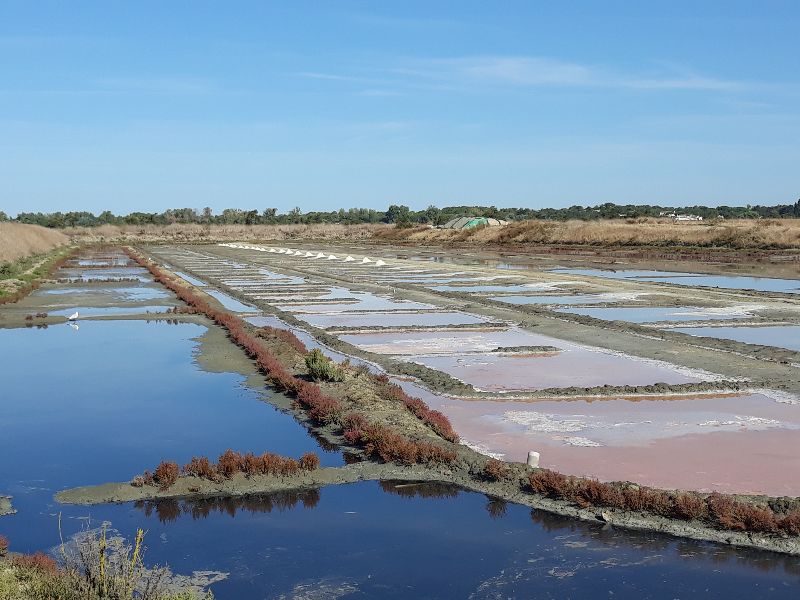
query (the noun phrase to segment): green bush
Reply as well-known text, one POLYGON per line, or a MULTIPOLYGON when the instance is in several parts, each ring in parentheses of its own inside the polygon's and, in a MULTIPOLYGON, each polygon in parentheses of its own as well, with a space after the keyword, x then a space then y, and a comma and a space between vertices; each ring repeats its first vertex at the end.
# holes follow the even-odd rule
POLYGON ((328 358, 318 349, 314 349, 307 354, 305 358, 305 362, 310 376, 316 381, 321 381, 340 382, 344 380, 344 370, 328 358))

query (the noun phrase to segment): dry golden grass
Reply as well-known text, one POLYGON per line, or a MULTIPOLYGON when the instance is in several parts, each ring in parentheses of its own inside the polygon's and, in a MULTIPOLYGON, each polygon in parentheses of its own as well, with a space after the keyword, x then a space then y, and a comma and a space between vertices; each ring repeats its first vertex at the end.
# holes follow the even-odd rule
POLYGON ((42 254, 62 245, 66 244, 71 240, 63 232, 34 225, 0 222, 0 263, 14 261, 35 254, 42 254))
POLYGON ((421 243, 467 243, 479 245, 516 244, 615 246, 713 247, 738 249, 759 248, 785 249, 800 248, 800 219, 773 220, 738 220, 677 223, 667 219, 643 219, 623 221, 569 221, 563 222, 530 220, 512 223, 502 227, 488 227, 462 231, 443 230, 424 227, 384 230, 375 236, 387 240, 421 243))
POLYGON ((195 224, 175 224, 166 226, 152 225, 106 225, 94 228, 67 228, 62 231, 76 241, 83 242, 110 242, 123 243, 150 242, 154 243, 163 242, 177 243, 186 242, 201 243, 205 242, 248 241, 354 240, 367 240, 373 237, 374 233, 390 226, 365 224, 352 226, 333 224, 301 225, 217 225, 206 226, 195 224))
POLYGON ((153 243, 211 243, 231 241, 282 242, 313 240, 340 241, 378 241, 408 243, 439 244, 459 243, 481 245, 570 245, 604 247, 691 247, 745 249, 800 249, 800 219, 770 220, 737 220, 676 223, 669 219, 639 219, 630 220, 568 221, 564 222, 531 220, 511 223, 505 226, 458 231, 419 226, 405 229, 383 224, 344 225, 330 224, 306 225, 217 225, 207 226, 191 224, 124 226, 109 225, 93 228, 70 228, 62 231, 76 242, 153 243))

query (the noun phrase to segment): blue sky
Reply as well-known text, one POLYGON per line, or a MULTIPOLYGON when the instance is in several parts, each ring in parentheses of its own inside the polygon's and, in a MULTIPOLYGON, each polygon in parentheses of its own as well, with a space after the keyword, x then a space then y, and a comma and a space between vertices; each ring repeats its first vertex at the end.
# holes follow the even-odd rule
POLYGON ((282 2, 0 1, 0 208, 11 214, 24 210, 159 211, 172 206, 324 210, 354 206, 486 204, 536 207, 602 203, 731 204, 794 202, 800 194, 800 1, 543 2, 525 1, 282 2))

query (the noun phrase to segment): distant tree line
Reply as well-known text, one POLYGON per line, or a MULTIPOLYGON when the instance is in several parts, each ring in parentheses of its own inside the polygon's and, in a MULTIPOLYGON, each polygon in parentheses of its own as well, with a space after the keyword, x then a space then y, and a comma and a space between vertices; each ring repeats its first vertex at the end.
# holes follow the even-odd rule
POLYGON ((404 205, 392 205, 385 211, 361 208, 303 212, 298 206, 287 213, 278 213, 277 209, 249 210, 229 208, 216 215, 209 207, 200 210, 189 208, 169 209, 160 213, 133 212, 124 216, 105 211, 97 215, 86 211, 45 213, 21 212, 12 220, 0 210, 0 221, 10 220, 54 228, 111 224, 119 225, 170 224, 308 224, 329 223, 348 224, 385 223, 409 226, 420 224, 441 225, 454 218, 465 216, 480 216, 512 221, 535 219, 562 221, 570 220, 624 219, 663 216, 669 214, 689 214, 711 219, 769 218, 773 219, 800 218, 800 199, 795 204, 764 206, 731 207, 727 206, 709 207, 703 206, 665 207, 654 205, 622 205, 607 203, 595 206, 573 206, 566 208, 498 208, 494 206, 453 206, 441 208, 432 205, 423 210, 415 211, 404 205))

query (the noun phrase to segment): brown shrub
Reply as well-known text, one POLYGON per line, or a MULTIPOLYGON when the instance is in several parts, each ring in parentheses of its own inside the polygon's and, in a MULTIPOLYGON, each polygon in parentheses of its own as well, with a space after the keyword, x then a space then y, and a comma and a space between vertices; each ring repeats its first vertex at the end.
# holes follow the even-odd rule
POLYGON ((616 508, 624 508, 625 504, 624 496, 619 488, 611 484, 606 483, 591 479, 575 479, 572 483, 572 499, 581 505, 587 506, 589 505, 616 508))
POLYGON ((292 332, 288 330, 269 326, 264 326, 258 331, 258 335, 262 337, 271 337, 279 340, 289 345, 297 352, 304 355, 308 352, 307 348, 299 338, 292 332))
POLYGON ((509 471, 508 467, 503 461, 495 459, 491 459, 486 462, 483 471, 483 476, 490 481, 497 481, 502 480, 508 477, 509 471))
POLYGON ((368 426, 368 422, 362 413, 348 413, 342 420, 342 426, 346 429, 363 429, 368 426))
POLYGON ((193 457, 183 468, 184 474, 206 479, 213 480, 217 478, 216 468, 212 465, 207 457, 193 457))
POLYGON ((0 557, 2 557, 6 555, 9 547, 9 544, 8 539, 1 535, 0 536, 0 557))
POLYGON ((571 483, 568 477, 557 472, 546 469, 539 469, 530 474, 528 478, 530 487, 533 492, 549 497, 559 499, 567 498, 571 491, 571 483))
POLYGON ((241 454, 230 449, 228 449, 218 458, 216 470, 223 477, 230 478, 237 473, 242 472, 243 468, 243 458, 241 454))
POLYGON ((248 452, 241 458, 241 466, 242 472, 246 474, 248 477, 261 474, 264 472, 264 463, 260 456, 255 456, 252 452, 248 452))
POLYGON ((156 468, 153 475, 154 480, 162 490, 165 490, 172 486, 177 480, 180 473, 180 469, 176 462, 168 461, 162 461, 156 468))
POLYGON ((780 530, 789 535, 800 535, 800 510, 794 510, 781 518, 778 524, 780 530))
POLYGON ((384 374, 374 376, 374 381, 377 387, 379 395, 386 400, 402 402, 409 411, 441 437, 454 443, 458 442, 459 438, 447 417, 442 413, 432 409, 421 399, 409 396, 400 386, 390 382, 388 376, 384 374))
POLYGON ((52 574, 56 573, 58 569, 56 561, 52 558, 40 551, 32 555, 18 555, 13 557, 12 564, 18 568, 34 570, 44 573, 52 574))
POLYGON ((304 408, 311 419, 320 423, 328 423, 337 421, 343 410, 342 404, 337 400, 322 393, 321 389, 317 385, 309 383, 304 383, 299 390, 297 394, 297 403, 304 408))
POLYGON ((276 454, 267 452, 263 454, 261 458, 263 467, 264 474, 273 475, 278 475, 281 473, 283 462, 283 458, 276 454))
POLYGON ((425 464, 448 464, 454 462, 457 457, 456 451, 428 442, 409 442, 416 446, 416 461, 425 464))
POLYGON ((299 472, 300 467, 298 461, 291 458, 284 458, 280 466, 280 474, 284 476, 288 476, 295 475, 299 472))
POLYGON ((320 459, 315 453, 311 452, 307 452, 302 455, 299 460, 299 466, 301 470, 307 471, 311 471, 315 470, 319 467, 320 463, 320 459))
POLYGON ((706 515, 706 505, 704 500, 696 495, 689 493, 680 493, 673 498, 673 516, 686 520, 700 519, 706 515))
POLYGON ((138 475, 134 477, 133 477, 131 481, 131 486, 140 488, 144 486, 145 484, 144 478, 142 475, 138 475))
POLYGON ((629 487, 622 490, 624 505, 626 509, 634 511, 645 511, 664 516, 668 516, 673 509, 673 504, 668 494, 660 490, 655 490, 650 488, 634 487, 629 487))
POLYGON ((773 511, 769 508, 765 508, 744 504, 742 504, 739 510, 746 531, 764 533, 769 533, 777 531, 779 527, 779 523, 773 511))
POLYGON ((732 499, 717 493, 713 493, 707 499, 707 504, 710 516, 722 527, 726 529, 737 530, 744 530, 744 524, 741 519, 741 515, 737 514, 737 503, 732 499))
POLYGON ((155 483, 153 474, 149 470, 145 470, 145 472, 141 475, 144 485, 154 485, 155 483))

